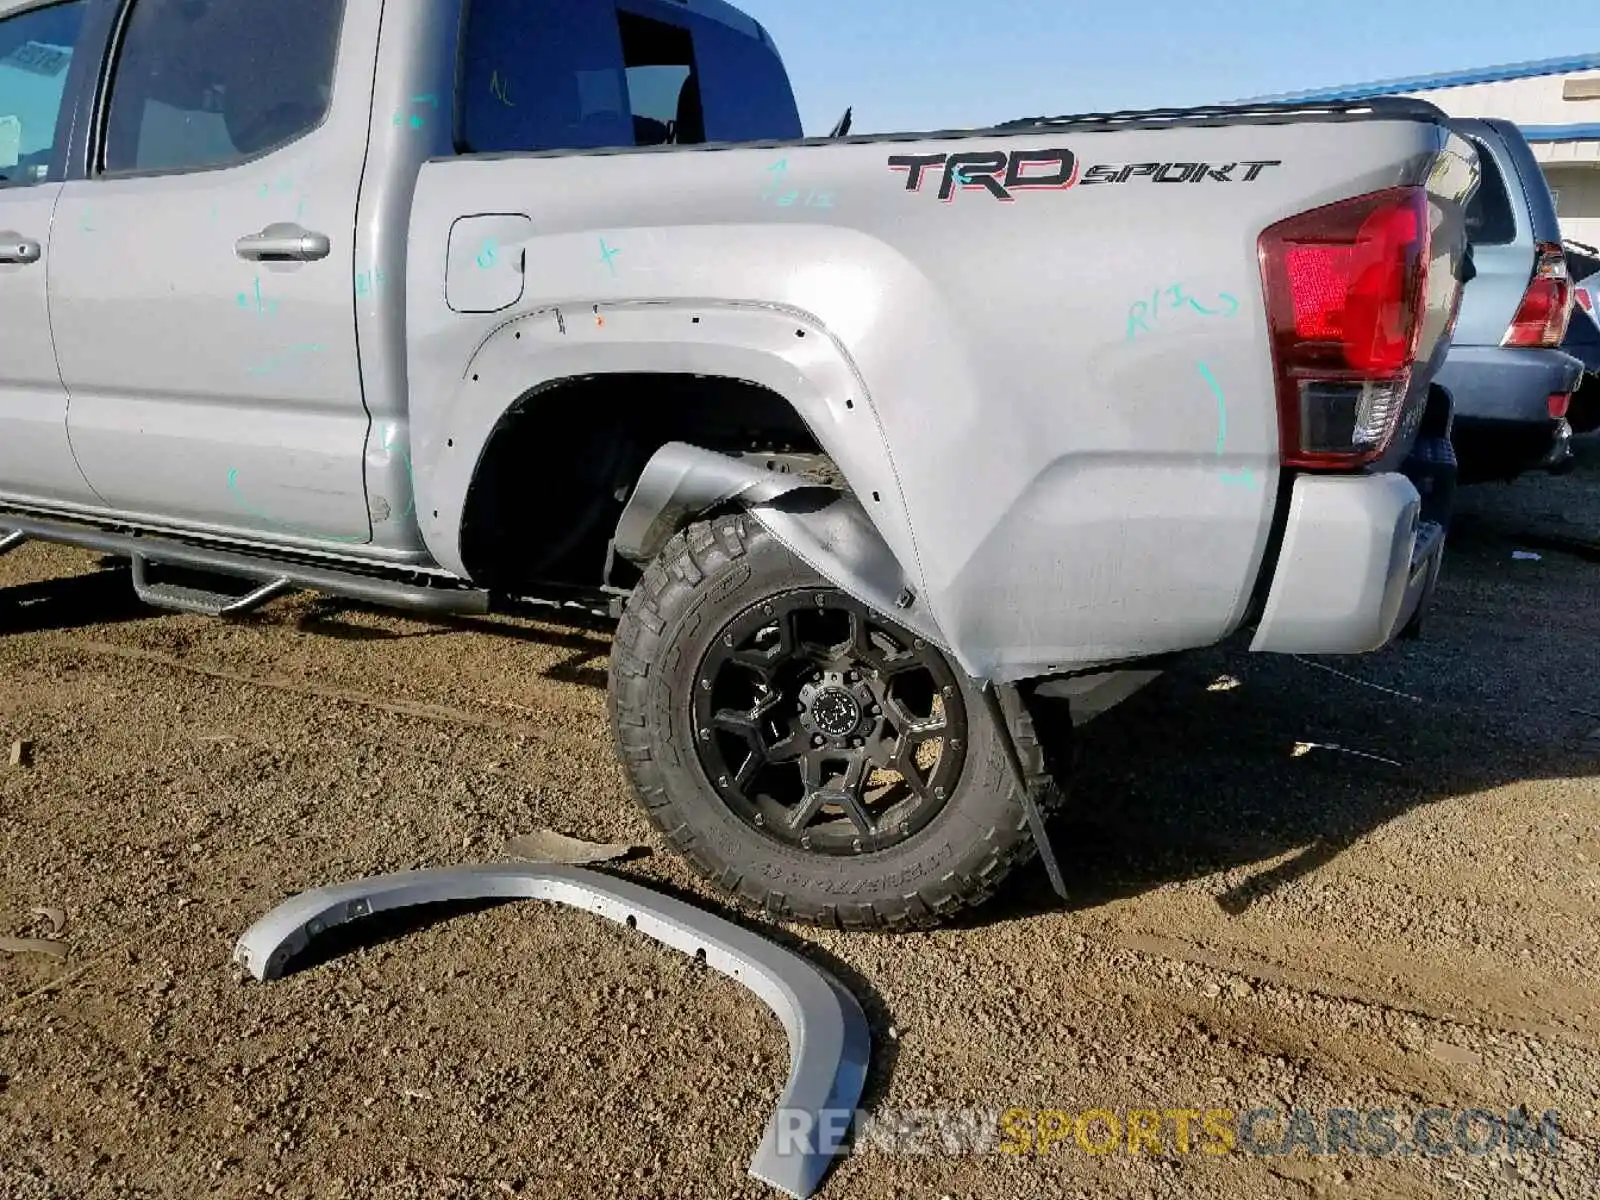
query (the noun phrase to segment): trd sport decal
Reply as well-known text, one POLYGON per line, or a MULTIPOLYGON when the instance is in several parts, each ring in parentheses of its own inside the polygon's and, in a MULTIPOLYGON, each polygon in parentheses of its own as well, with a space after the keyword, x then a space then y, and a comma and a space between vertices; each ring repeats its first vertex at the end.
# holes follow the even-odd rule
POLYGON ((1090 167, 1081 181, 1084 185, 1103 183, 1125 183, 1134 178, 1147 178, 1157 183, 1216 182, 1254 182, 1266 168, 1282 165, 1281 160, 1251 160, 1215 165, 1207 163, 1185 162, 1119 164, 1107 164, 1090 167))
POLYGON ((940 169, 939 200, 950 204, 958 190, 982 190, 1003 203, 1014 203, 1016 191, 1065 189, 1096 184, 1122 184, 1141 179, 1156 183, 1254 183, 1265 169, 1282 165, 1281 160, 1250 160, 1215 165, 1203 162, 1158 162, 1092 165, 1080 174, 1080 163, 1069 149, 1051 149, 892 156, 887 159, 890 170, 907 172, 906 191, 921 192, 928 171, 940 169))
POLYGON ((1078 160, 1071 150, 1049 149, 965 153, 952 155, 893 155, 888 158, 889 169, 907 172, 906 191, 921 191, 926 171, 935 168, 943 168, 938 198, 947 203, 952 201, 958 185, 965 190, 984 190, 1002 202, 1014 202, 1013 192, 1021 190, 1059 190, 1073 186, 1077 181, 1078 160))

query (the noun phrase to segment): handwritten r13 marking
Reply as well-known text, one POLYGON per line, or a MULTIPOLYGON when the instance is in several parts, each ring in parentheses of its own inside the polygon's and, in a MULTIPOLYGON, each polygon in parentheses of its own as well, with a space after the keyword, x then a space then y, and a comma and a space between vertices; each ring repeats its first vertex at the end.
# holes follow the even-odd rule
POLYGON ((1150 323, 1157 321, 1163 308, 1170 310, 1190 309, 1202 315, 1230 318, 1238 313, 1240 306, 1238 300, 1230 293, 1222 292, 1216 296, 1224 307, 1212 308, 1202 304, 1195 298, 1185 294, 1181 284, 1175 284, 1153 293, 1150 301, 1138 300, 1130 307, 1127 320, 1127 340, 1134 341, 1140 332, 1154 333, 1150 323))

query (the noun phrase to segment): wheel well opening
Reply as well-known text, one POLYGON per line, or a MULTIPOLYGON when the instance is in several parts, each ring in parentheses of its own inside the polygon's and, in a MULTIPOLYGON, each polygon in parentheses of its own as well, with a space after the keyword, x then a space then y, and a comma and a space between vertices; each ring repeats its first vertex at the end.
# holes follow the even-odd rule
POLYGON ((570 379, 538 388, 521 397, 500 419, 479 460, 466 498, 461 539, 463 562, 476 584, 511 594, 533 594, 542 584, 596 590, 603 581, 610 541, 623 508, 650 457, 664 444, 675 440, 734 455, 816 455, 821 449, 802 418, 782 396, 761 385, 737 379, 669 373, 624 373, 570 379))

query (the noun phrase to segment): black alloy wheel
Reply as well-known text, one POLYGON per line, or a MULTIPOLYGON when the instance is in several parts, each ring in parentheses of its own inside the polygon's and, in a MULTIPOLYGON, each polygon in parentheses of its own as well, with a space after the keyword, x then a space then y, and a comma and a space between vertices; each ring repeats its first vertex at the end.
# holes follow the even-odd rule
POLYGON ((959 683, 938 649, 886 622, 849 595, 832 588, 806 588, 774 596, 749 608, 726 625, 699 663, 693 708, 696 747, 703 771, 731 812, 769 838, 806 851, 842 857, 883 851, 917 834, 943 809, 959 783, 969 742, 966 706, 959 683))

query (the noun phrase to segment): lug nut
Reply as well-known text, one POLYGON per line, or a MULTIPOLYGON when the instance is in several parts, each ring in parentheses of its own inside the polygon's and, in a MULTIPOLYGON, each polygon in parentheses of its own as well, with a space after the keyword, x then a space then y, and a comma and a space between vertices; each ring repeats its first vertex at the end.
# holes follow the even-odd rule
POLYGON ((758 812, 753 817, 753 822, 757 827, 764 826, 764 815, 758 812))
POLYGON ((821 735, 816 735, 813 739, 813 746, 819 748, 825 744, 825 738, 821 735))

